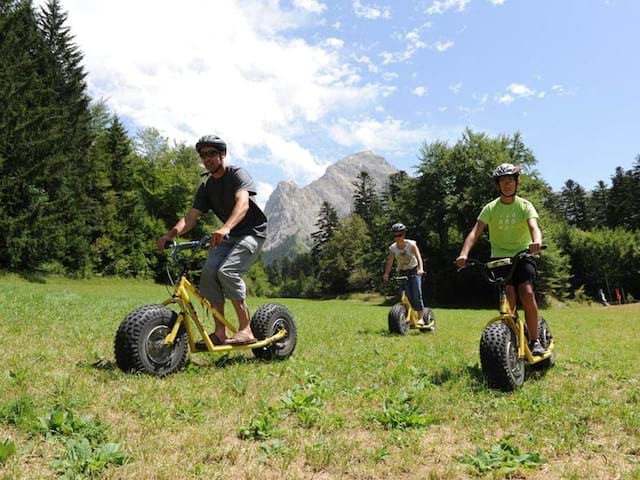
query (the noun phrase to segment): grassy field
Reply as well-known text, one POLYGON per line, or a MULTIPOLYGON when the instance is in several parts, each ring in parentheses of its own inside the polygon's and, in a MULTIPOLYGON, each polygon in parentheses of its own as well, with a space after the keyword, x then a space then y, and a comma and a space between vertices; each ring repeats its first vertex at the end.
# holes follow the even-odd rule
MULTIPOLYGON (((229 355, 194 354, 187 368, 164 379, 123 373, 114 366, 113 341, 117 326, 129 311, 143 304, 158 303, 168 295, 164 287, 145 282, 101 279, 78 281, 50 278, 39 282, 3 274, 0 287, 0 479, 56 478, 169 479, 197 478, 324 479, 462 479, 467 478, 586 479, 640 479, 640 305, 555 308, 545 312, 558 347, 557 365, 546 374, 532 374, 519 391, 509 394, 493 391, 484 384, 479 366, 478 343, 484 323, 494 312, 436 309, 437 332, 400 337, 387 335, 386 318, 388 307, 360 301, 279 300, 293 311, 299 325, 298 349, 288 361, 272 363, 254 360, 250 351, 229 355)), ((252 309, 267 300, 250 299, 252 309)))

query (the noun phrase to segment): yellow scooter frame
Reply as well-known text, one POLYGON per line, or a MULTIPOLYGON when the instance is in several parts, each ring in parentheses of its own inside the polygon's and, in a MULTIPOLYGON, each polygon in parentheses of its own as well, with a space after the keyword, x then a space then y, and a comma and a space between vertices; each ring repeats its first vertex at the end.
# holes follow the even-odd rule
POLYGON ((485 327, 493 323, 502 322, 507 325, 518 339, 518 359, 525 359, 528 364, 531 365, 544 361, 551 357, 554 351, 554 340, 552 339, 544 355, 538 356, 534 356, 529 348, 525 333, 524 323, 511 308, 505 294, 500 300, 499 308, 500 314, 487 322, 485 327))
POLYGON ((161 303, 165 306, 172 304, 179 304, 180 312, 172 329, 165 339, 165 345, 172 345, 182 324, 184 323, 188 338, 190 351, 194 353, 204 351, 196 347, 196 341, 193 326, 189 320, 190 319, 195 325, 203 340, 207 350, 212 353, 218 353, 227 351, 260 348, 271 344, 283 338, 287 335, 286 329, 281 329, 274 335, 254 343, 241 345, 214 345, 201 322, 191 301, 190 293, 194 295, 212 315, 222 323, 233 333, 238 330, 223 317, 187 278, 183 276, 176 286, 172 297, 161 303))

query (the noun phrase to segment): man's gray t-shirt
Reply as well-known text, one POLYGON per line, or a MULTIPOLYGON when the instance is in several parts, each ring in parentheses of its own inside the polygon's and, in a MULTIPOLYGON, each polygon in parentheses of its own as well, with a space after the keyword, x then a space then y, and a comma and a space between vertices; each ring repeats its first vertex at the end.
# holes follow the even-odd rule
POLYGON ((226 166, 224 175, 218 179, 209 175, 196 192, 193 208, 205 212, 212 210, 222 222, 226 222, 235 206, 235 196, 238 191, 249 191, 249 209, 243 219, 230 231, 231 236, 251 235, 266 238, 267 224, 266 216, 252 198, 257 193, 254 181, 243 168, 235 166, 226 166))

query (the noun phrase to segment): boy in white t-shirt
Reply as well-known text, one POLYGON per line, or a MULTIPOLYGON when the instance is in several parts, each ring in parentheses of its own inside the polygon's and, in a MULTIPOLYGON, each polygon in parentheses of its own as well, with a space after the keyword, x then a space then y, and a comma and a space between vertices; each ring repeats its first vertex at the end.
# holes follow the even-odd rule
POLYGON ((396 223, 391 228, 395 241, 390 246, 384 273, 382 278, 387 281, 395 259, 398 262, 399 276, 408 276, 408 280, 405 286, 405 290, 411 304, 418 314, 419 319, 418 324, 423 326, 424 305, 422 297, 421 279, 424 273, 422 257, 416 242, 405 238, 406 226, 401 223, 396 223))

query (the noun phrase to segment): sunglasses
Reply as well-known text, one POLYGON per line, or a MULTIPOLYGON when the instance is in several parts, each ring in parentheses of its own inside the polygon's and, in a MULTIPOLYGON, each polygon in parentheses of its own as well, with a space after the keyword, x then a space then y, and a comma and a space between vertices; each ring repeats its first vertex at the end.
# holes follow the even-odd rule
POLYGON ((393 236, 397 238, 397 237, 401 237, 404 236, 404 233, 394 233, 393 236))
POLYGON ((200 159, 201 158, 203 159, 208 158, 213 158, 219 155, 221 153, 220 152, 216 150, 212 150, 212 151, 203 152, 199 152, 200 159))

